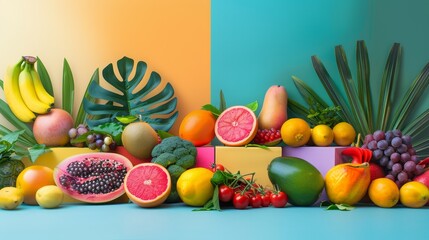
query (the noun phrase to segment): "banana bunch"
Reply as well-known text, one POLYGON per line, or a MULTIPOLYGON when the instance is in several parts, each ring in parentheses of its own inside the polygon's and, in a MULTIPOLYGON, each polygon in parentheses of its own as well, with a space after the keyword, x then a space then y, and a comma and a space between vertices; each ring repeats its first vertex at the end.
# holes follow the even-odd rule
POLYGON ((44 114, 49 112, 54 103, 54 97, 49 94, 43 86, 38 73, 34 68, 35 58, 31 57, 25 57, 13 66, 8 67, 4 81, 4 89, 5 99, 14 115, 23 122, 31 122, 36 118, 37 114, 44 114))

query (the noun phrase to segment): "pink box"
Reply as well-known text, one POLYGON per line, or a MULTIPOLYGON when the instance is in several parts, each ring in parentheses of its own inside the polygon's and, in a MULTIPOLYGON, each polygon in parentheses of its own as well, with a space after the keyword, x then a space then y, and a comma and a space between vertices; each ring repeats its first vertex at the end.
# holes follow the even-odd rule
MULTIPOLYGON (((327 171, 336 165, 342 163, 342 158, 341 154, 343 150, 348 147, 313 147, 300 147, 296 148, 290 147, 283 147, 282 152, 283 156, 288 156, 300 158, 310 163, 318 169, 325 178, 327 171)), ((317 205, 322 201, 328 200, 327 196, 325 191, 323 191, 321 196, 316 203, 317 205)))
POLYGON ((202 147, 197 147, 196 167, 202 167, 210 169, 212 168, 212 164, 213 164, 215 160, 214 151, 215 153, 215 148, 212 146, 204 146, 202 147))

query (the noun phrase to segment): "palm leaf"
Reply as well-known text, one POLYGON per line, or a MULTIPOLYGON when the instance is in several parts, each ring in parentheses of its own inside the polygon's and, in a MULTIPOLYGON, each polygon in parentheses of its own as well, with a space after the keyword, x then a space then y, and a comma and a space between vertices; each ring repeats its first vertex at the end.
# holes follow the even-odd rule
POLYGON ((424 93, 429 84, 429 62, 423 69, 417 77, 410 86, 407 91, 402 98, 401 101, 392 118, 395 121, 392 121, 391 129, 401 129, 405 128, 407 117, 411 115, 412 111, 415 110, 414 106, 415 106, 424 93))
MULTIPOLYGON (((389 130, 400 129, 404 134, 412 136, 413 140, 413 146, 419 157, 429 154, 429 138, 427 137, 429 129, 429 110, 426 108, 418 117, 411 119, 414 115, 417 106, 429 84, 429 62, 423 69, 410 86, 403 96, 395 96, 395 94, 402 91, 394 88, 398 86, 394 81, 399 81, 399 69, 401 53, 400 45, 396 43, 392 46, 387 60, 382 79, 378 101, 374 103, 371 101, 370 76, 370 70, 368 54, 364 41, 358 41, 356 51, 357 75, 357 90, 351 76, 345 53, 341 46, 337 46, 335 50, 338 68, 347 97, 347 102, 340 92, 334 82, 319 59, 315 56, 312 57, 313 66, 328 95, 334 104, 342 108, 345 120, 349 122, 355 127, 358 132, 365 134, 372 133, 376 130, 381 130, 385 131, 389 130), (374 113, 372 106, 378 107, 374 113), (374 117, 377 120, 373 123, 374 117)), ((292 107, 295 107, 292 102, 292 107)))
POLYGON ((403 132, 408 135, 413 136, 422 136, 423 139, 427 139, 427 136, 425 136, 418 133, 423 132, 425 132, 425 130, 429 129, 429 108, 428 108, 421 114, 416 118, 404 127, 403 132))
MULTIPOLYGON (((76 127, 80 124, 86 124, 87 116, 88 118, 87 114, 84 109, 83 105, 83 101, 82 99, 77 115, 75 119, 75 127, 76 127)), ((97 69, 92 76, 84 94, 83 99, 88 99, 88 101, 96 102, 95 101, 95 99, 91 98, 91 96, 89 94, 88 87, 91 83, 95 81, 98 85, 99 83, 99 70, 97 69)))
MULTIPOLYGON (((140 86, 142 80, 146 73, 147 67, 146 63, 142 61, 137 62, 135 70, 135 75, 131 78, 131 73, 134 69, 134 60, 126 57, 117 61, 117 68, 119 72, 119 76, 115 75, 113 63, 106 66, 102 72, 103 77, 108 84, 116 90, 114 91, 109 90, 100 86, 99 81, 94 80, 89 83, 88 90, 88 98, 83 98, 83 107, 87 114, 87 123, 90 128, 104 123, 116 121, 116 116, 140 115, 141 119, 149 124, 156 130, 160 130, 167 131, 171 128, 178 116, 176 108, 177 104, 177 99, 174 95, 174 90, 169 82, 158 92, 154 92, 161 83, 161 78, 159 74, 155 72, 150 72, 149 78, 146 83, 140 86), (111 104, 106 104, 106 102, 111 102, 111 104)), ((93 78, 98 79, 98 75, 93 78)))
POLYGON ((306 119, 309 114, 310 114, 309 110, 305 106, 290 98, 288 98, 288 106, 287 106, 289 110, 295 114, 297 118, 298 117, 301 118, 306 119))
POLYGON ((352 123, 353 117, 352 119, 351 114, 348 106, 346 101, 342 95, 341 95, 339 90, 335 83, 327 71, 323 64, 317 56, 313 56, 311 57, 313 65, 313 66, 319 78, 327 93, 334 105, 339 106, 340 106, 342 111, 339 114, 341 118, 350 123, 352 123))
POLYGON ((51 80, 49 75, 42 61, 38 56, 37 58, 37 71, 39 75, 43 85, 47 92, 52 96, 54 96, 54 94, 51 80))
POLYGON ((377 129, 386 129, 388 126, 388 122, 391 110, 392 110, 391 103, 391 97, 393 89, 394 82, 398 75, 399 65, 399 60, 401 53, 399 44, 395 43, 392 48, 390 52, 382 79, 382 83, 380 89, 379 99, 378 104, 378 112, 376 124, 377 129))
POLYGON ((310 105, 317 104, 321 106, 322 108, 326 108, 330 106, 318 95, 318 94, 303 81, 297 77, 292 75, 292 79, 301 96, 303 96, 305 101, 310 105))
POLYGON ((373 119, 372 121, 373 111, 371 97, 370 73, 370 67, 368 53, 366 45, 364 41, 361 40, 357 42, 356 52, 357 74, 358 89, 359 99, 366 113, 366 118, 368 121, 368 125, 369 129, 373 129, 373 119))
POLYGON ((221 114, 226 108, 226 101, 224 97, 224 95, 222 90, 220 90, 220 99, 219 110, 221 114))
MULTIPOLYGON (((354 126, 357 126, 359 133, 365 134, 370 133, 370 130, 367 123, 367 117, 361 104, 355 84, 352 78, 350 68, 349 68, 346 55, 342 46, 336 46, 335 50, 338 69, 340 74, 341 78, 350 106, 352 119, 353 118, 352 122, 354 126)), ((342 109, 347 106, 342 106, 341 105, 342 109)))
POLYGON ((3 100, 0 99, 0 112, 3 117, 11 124, 17 129, 20 129, 25 130, 23 134, 21 134, 21 137, 27 141, 31 142, 31 143, 35 144, 37 143, 34 137, 32 130, 29 126, 18 119, 12 112, 10 108, 7 103, 3 100))
POLYGON ((63 72, 62 93, 62 109, 66 111, 71 114, 73 113, 74 95, 74 81, 71 69, 66 59, 64 59, 63 72))

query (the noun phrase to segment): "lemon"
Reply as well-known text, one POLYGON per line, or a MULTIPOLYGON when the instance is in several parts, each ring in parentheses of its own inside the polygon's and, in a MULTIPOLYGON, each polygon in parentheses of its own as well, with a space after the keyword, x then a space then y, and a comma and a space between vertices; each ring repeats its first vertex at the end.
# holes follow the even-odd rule
POLYGON ((400 201, 404 206, 412 208, 418 208, 422 207, 428 202, 429 198, 429 189, 422 183, 415 181, 410 181, 401 186, 399 190, 400 194, 400 201))
POLYGON ((300 118, 291 118, 284 122, 281 128, 281 136, 284 143, 292 147, 299 147, 304 145, 307 144, 311 136, 311 129, 308 123, 304 120, 300 118))
POLYGON ((338 145, 341 146, 347 146, 351 145, 354 141, 356 137, 356 132, 353 126, 350 124, 346 122, 340 122, 333 127, 334 142, 338 145))
POLYGON ((0 207, 4 209, 9 210, 15 209, 20 205, 21 205, 24 199, 24 194, 22 190, 14 187, 5 187, 0 190, 0 207))
POLYGON ((328 146, 332 144, 334 139, 334 136, 333 131, 330 127, 326 125, 321 124, 314 127, 311 132, 311 139, 313 143, 317 146, 328 146))
POLYGON ((213 172, 206 168, 198 167, 189 169, 182 173, 177 182, 177 191, 179 196, 184 203, 191 206, 199 207, 204 205, 207 201, 213 197, 214 188, 210 181, 213 175, 213 172))
POLYGON ((62 203, 63 201, 64 195, 61 189, 55 185, 47 185, 37 190, 36 195, 36 200, 39 205, 40 206, 44 208, 55 208, 59 207, 62 203))

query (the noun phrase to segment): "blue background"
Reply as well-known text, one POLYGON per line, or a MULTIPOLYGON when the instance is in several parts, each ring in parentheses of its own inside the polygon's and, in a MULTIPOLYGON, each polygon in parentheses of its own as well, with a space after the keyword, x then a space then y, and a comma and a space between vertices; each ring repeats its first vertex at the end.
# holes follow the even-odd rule
MULTIPOLYGON (((211 102, 215 105, 219 105, 219 91, 223 91, 228 106, 246 104, 256 100, 262 105, 264 95, 269 86, 279 84, 285 86, 291 99, 303 102, 291 79, 292 74, 299 77, 315 89, 321 89, 320 94, 326 101, 330 102, 312 66, 310 57, 317 54, 333 78, 340 84, 334 53, 335 45, 343 45, 347 54, 352 73, 355 74, 355 48, 357 40, 365 40, 369 52, 373 95, 377 97, 382 74, 390 48, 396 42, 401 43, 403 52, 400 84, 402 89, 407 88, 429 60, 429 50, 427 46, 429 35, 426 29, 429 22, 429 2, 424 0, 403 1, 399 0, 380 0, 376 1, 364 0, 329 0, 321 1, 307 0, 295 1, 273 0, 269 1, 247 0, 214 0, 211 6, 211 102)), ((421 112, 429 107, 429 98, 425 96, 416 112, 421 112)))

